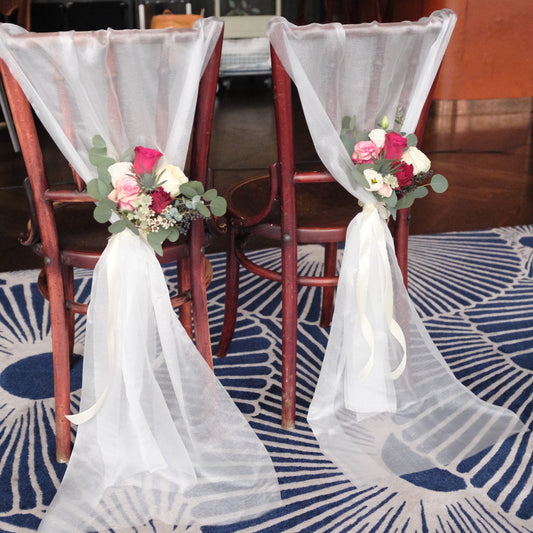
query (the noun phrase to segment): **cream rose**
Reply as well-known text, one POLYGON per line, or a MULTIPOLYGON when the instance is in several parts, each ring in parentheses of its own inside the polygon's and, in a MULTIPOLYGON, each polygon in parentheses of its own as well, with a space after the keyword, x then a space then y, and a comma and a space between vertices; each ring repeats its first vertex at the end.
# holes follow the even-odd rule
POLYGON ((166 192, 175 197, 179 194, 179 190, 181 185, 189 181, 187 177, 179 167, 169 164, 165 164, 158 168, 157 173, 158 177, 158 181, 166 192))
POLYGON ((370 140, 380 149, 383 148, 385 142, 385 138, 386 132, 384 129, 380 128, 376 128, 376 129, 371 130, 368 135, 370 140))
POLYGON ((428 172, 431 167, 431 163, 428 157, 421 151, 417 147, 412 146, 407 149, 403 154, 401 160, 408 164, 413 165, 413 174, 416 175, 420 173, 428 172))

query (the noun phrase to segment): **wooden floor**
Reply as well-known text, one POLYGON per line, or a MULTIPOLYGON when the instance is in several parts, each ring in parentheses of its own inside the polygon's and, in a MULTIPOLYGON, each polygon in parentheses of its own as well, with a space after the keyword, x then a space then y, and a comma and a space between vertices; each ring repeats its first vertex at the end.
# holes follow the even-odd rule
MULTIPOLYGON (((432 161, 432 168, 448 177, 450 189, 444 195, 432 195, 416 203, 412 211, 411 233, 416 234, 484 229, 501 226, 533 224, 533 215, 532 98, 494 101, 437 102, 433 104, 422 147, 432 161)), ((244 78, 233 81, 230 89, 219 94, 217 101, 211 159, 217 189, 222 193, 238 181, 251 176, 265 175, 268 167, 275 159, 276 151, 273 107, 271 88, 259 78, 244 78)), ((42 261, 18 243, 18 237, 24 230, 27 217, 27 205, 22 187, 25 172, 21 155, 14 152, 6 127, 0 127, 0 271, 40 267, 42 261)), ((303 163, 316 157, 302 120, 297 120, 297 160, 303 163)), ((60 182, 66 177, 68 170, 58 154, 51 149, 46 152, 45 160, 48 172, 54 174, 54 181, 60 182)), ((215 250, 223 249, 224 241, 216 243, 215 250)))

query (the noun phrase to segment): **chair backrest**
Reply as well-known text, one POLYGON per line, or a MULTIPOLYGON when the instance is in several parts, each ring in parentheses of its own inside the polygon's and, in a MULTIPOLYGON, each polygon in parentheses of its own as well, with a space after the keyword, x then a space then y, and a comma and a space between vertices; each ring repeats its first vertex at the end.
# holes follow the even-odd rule
MULTIPOLYGON (((1 25, 0 66, 11 106, 15 111, 15 123, 36 203, 39 226, 49 228, 54 226, 51 201, 92 201, 85 191, 85 183, 95 177, 96 170, 88 158, 93 135, 103 135, 111 154, 117 156, 133 146, 140 145, 159 149, 169 163, 184 167, 189 153, 190 159, 189 178, 205 183, 207 178, 207 164, 221 47, 221 23, 213 19, 203 21, 194 29, 141 32, 137 30, 32 34, 10 25, 1 25), (51 188, 46 176, 39 139, 29 101, 52 138, 72 167, 76 191, 72 192, 72 186, 51 188)), ((49 249, 58 245, 47 241, 48 237, 42 234, 43 246, 49 249)))
MULTIPOLYGON (((451 35, 456 17, 450 10, 442 10, 416 22, 381 24, 375 22, 356 25, 329 24, 300 27, 293 26, 283 19, 275 19, 268 28, 273 52, 273 74, 278 109, 290 108, 290 88, 287 81, 288 74, 297 87, 309 129, 319 156, 332 175, 348 190, 365 202, 374 203, 372 195, 353 182, 351 175, 353 164, 339 137, 343 116, 355 117, 356 130, 371 129, 386 115, 392 123, 397 114, 403 117, 402 131, 411 133, 415 131, 451 35)), ((285 123, 278 131, 280 150, 279 159, 282 165, 290 165, 291 154, 285 151, 292 142, 291 132, 285 123)))
MULTIPOLYGON (((48 34, 31 34, 10 25, 1 25, 0 57, 8 68, 3 68, 11 97, 15 99, 15 79, 46 129, 67 160, 86 183, 94 177, 94 168, 88 155, 93 136, 98 134, 103 137, 111 153, 118 155, 138 144, 163 151, 163 160, 184 167, 187 157, 196 107, 202 115, 206 104, 214 105, 212 96, 216 86, 220 46, 221 22, 206 18, 193 29, 142 32, 138 30, 104 30, 92 32, 71 32, 48 34)), ((207 149, 205 141, 206 131, 193 138, 193 150, 207 149)), ((194 179, 205 181, 206 168, 197 169, 193 167, 194 179)), ((197 164, 204 154, 194 153, 193 163, 197 164)), ((24 135, 23 126, 18 133, 24 135)))

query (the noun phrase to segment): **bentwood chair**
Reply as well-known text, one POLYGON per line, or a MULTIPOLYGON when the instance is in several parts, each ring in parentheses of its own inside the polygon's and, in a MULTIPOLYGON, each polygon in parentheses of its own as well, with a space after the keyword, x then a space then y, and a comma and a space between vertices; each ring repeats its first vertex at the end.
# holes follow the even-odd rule
MULTIPOLYGON (((337 253, 339 245, 344 242, 348 225, 358 211, 357 199, 346 191, 324 168, 312 171, 297 169, 294 141, 293 110, 294 85, 280 57, 271 46, 278 157, 277 162, 271 167, 269 176, 251 179, 238 184, 227 193, 228 209, 228 235, 225 319, 217 354, 222 357, 227 353, 236 327, 239 290, 239 270, 241 266, 258 275, 282 284, 282 427, 292 429, 295 423, 298 304, 298 285, 322 287, 322 303, 321 326, 329 327, 333 312, 338 262, 337 253), (279 271, 270 270, 253 262, 246 253, 246 243, 254 237, 261 237, 278 244, 281 250, 281 267, 279 271), (324 262, 322 276, 299 275, 298 270, 298 245, 323 244, 324 262)), ((324 56, 302 52, 308 62, 301 61, 304 70, 316 61, 323 61, 324 70, 310 79, 310 84, 327 85, 328 76, 335 77, 352 84, 349 91, 352 99, 368 102, 368 107, 378 111, 383 108, 376 98, 386 99, 401 93, 411 82, 405 78, 394 87, 387 72, 380 72, 381 54, 388 35, 402 30, 407 49, 413 46, 413 40, 425 38, 414 34, 408 22, 403 28, 397 25, 373 23, 343 26, 346 38, 343 64, 333 65, 324 46, 324 56), (369 48, 368 53, 354 54, 351 63, 347 56, 352 38, 361 40, 369 29, 379 36, 381 47, 369 48), (378 86, 358 90, 363 80, 349 74, 364 71, 370 65, 378 73, 377 77, 390 85, 391 90, 379 96, 378 86)), ((390 225, 394 237, 396 253, 405 284, 407 284, 407 252, 410 209, 401 209, 390 225)), ((293 27, 294 35, 302 50, 321 33, 321 25, 293 27)), ((412 77, 433 61, 427 51, 411 59, 412 77)), ((415 133, 421 140, 429 106, 429 83, 415 133)), ((333 89, 327 102, 333 107, 342 96, 333 89)), ((370 130, 378 119, 374 115, 370 130)), ((371 73, 361 75, 366 79, 371 73)))
MULTIPOLYGON (((0 68, 11 106, 28 176, 27 187, 32 208, 28 235, 25 241, 45 262, 38 281, 40 290, 50 303, 55 396, 56 454, 59 462, 68 462, 71 451, 71 426, 65 415, 70 414, 70 369, 74 340, 74 321, 76 313, 86 313, 88 305, 74 301, 74 268, 94 269, 110 235, 106 225, 97 223, 93 217, 94 201, 86 191, 85 183, 73 169, 71 184, 54 185, 58 180, 48 180, 41 146, 42 132, 36 125, 30 104, 20 86, 4 61, 0 61, 0 68)), ((177 263, 178 293, 171 299, 174 307, 180 306, 180 320, 207 362, 212 366, 212 357, 207 309, 206 287, 212 276, 212 269, 203 252, 206 232, 203 218, 192 221, 189 234, 174 243, 164 243, 162 256, 157 256, 161 264, 177 263)), ((189 167, 186 171, 189 179, 206 183, 208 172, 207 165, 222 40, 219 36, 200 81, 189 151, 189 167)), ((73 39, 81 46, 96 46, 103 32, 77 32, 73 39)), ((120 65, 114 64, 110 53, 108 69, 105 70, 106 81, 114 88, 120 81, 120 65)), ((144 35, 144 47, 157 46, 159 30, 144 35)), ((72 130, 75 135, 76 125, 66 111, 62 118, 66 124, 66 131, 72 130)), ((117 40, 128 41, 131 30, 115 32, 117 40)), ((41 75, 58 76, 52 70, 41 75)), ((146 79, 144 83, 154 83, 154 79, 146 79)), ((35 34, 36 40, 45 34, 35 34)), ((42 40, 42 47, 47 45, 46 40, 42 40)), ((183 30, 164 30, 178 32, 183 30)))

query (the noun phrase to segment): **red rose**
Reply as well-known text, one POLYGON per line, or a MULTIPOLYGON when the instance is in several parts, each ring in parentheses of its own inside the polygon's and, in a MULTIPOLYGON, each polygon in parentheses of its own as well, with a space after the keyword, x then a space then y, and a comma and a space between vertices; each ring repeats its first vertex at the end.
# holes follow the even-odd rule
POLYGON ((135 169, 138 174, 150 173, 153 169, 157 162, 163 154, 156 150, 139 146, 134 149, 135 153, 135 157, 133 165, 135 169))
POLYGON ((151 193, 151 199, 152 199, 150 207, 156 214, 160 214, 173 200, 172 196, 161 187, 160 187, 151 193))
POLYGON ((413 165, 406 163, 402 161, 396 163, 400 165, 399 166, 395 173, 395 175, 398 181, 398 186, 399 188, 411 185, 413 178, 413 165))
POLYGON ((386 134, 383 149, 386 159, 391 159, 396 160, 400 159, 403 153, 407 146, 407 139, 401 135, 393 131, 386 134))

